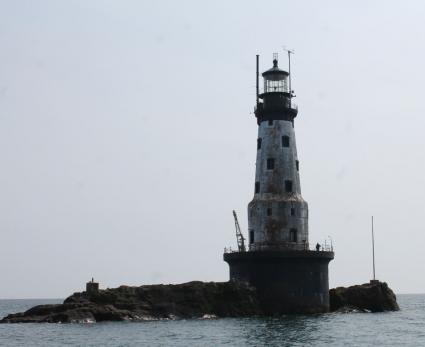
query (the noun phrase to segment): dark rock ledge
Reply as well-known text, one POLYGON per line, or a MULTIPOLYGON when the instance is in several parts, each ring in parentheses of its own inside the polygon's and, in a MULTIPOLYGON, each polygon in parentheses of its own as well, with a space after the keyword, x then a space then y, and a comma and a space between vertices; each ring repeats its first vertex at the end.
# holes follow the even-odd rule
POLYGON ((385 282, 373 281, 369 283, 347 287, 339 287, 330 290, 330 310, 343 312, 350 311, 377 312, 390 311, 398 311, 399 307, 397 303, 395 295, 385 282))
POLYGON ((219 283, 190 282, 176 285, 146 285, 138 287, 121 286, 117 288, 102 290, 89 294, 87 292, 75 293, 66 299, 63 304, 51 305, 42 305, 36 306, 23 313, 11 314, 2 319, 0 323, 51 322, 58 323, 81 322, 120 321, 131 321, 161 319, 218 317, 234 317, 253 316, 261 314, 255 289, 246 285, 228 282, 219 283))
MULTIPOLYGON (((161 319, 207 318, 218 317, 250 317, 263 315, 255 289, 242 283, 224 282, 191 282, 177 285, 148 285, 137 287, 121 286, 117 288, 102 290, 89 294, 87 292, 75 293, 66 299, 63 304, 36 306, 22 313, 10 314, 2 319, 0 323, 25 323, 38 322, 61 323, 83 323, 107 321, 137 321, 161 319)), ((330 291, 331 311, 375 311, 398 310, 398 305, 394 294, 386 283, 377 282, 372 284, 367 284, 345 288, 339 287, 330 291)))

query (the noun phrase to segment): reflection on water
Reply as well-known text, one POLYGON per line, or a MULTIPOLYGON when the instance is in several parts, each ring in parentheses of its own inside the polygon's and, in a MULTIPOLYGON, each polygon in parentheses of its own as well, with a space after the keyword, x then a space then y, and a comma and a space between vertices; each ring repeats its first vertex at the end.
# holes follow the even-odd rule
POLYGON ((285 316, 278 318, 258 319, 255 324, 248 324, 244 327, 246 339, 246 344, 253 340, 260 342, 274 341, 285 342, 305 341, 309 340, 309 331, 317 329, 317 324, 313 324, 316 317, 300 316, 285 316))

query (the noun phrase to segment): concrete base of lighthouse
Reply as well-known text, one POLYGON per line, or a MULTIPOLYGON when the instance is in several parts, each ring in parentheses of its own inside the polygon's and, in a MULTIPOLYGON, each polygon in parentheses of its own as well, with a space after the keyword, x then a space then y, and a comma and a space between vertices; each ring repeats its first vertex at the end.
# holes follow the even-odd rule
POLYGON ((247 282, 257 289, 264 312, 268 314, 305 313, 321 313, 329 311, 329 295, 328 264, 335 257, 333 252, 303 250, 304 251, 284 250, 277 251, 256 251, 225 253, 223 257, 230 267, 230 280, 247 282))

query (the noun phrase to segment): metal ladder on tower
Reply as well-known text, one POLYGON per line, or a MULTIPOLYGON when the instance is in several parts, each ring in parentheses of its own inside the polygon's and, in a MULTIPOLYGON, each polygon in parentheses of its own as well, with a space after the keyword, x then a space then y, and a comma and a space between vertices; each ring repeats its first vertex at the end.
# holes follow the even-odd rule
POLYGON ((239 252, 245 252, 246 250, 245 243, 245 239, 240 229, 240 227, 238 221, 236 212, 233 209, 233 214, 235 222, 236 234, 238 248, 239 252))

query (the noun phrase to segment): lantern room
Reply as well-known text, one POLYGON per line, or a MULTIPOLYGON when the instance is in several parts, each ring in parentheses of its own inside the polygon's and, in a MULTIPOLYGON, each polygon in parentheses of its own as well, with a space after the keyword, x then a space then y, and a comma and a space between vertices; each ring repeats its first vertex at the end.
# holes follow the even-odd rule
POLYGON ((264 93, 269 93, 278 92, 289 93, 288 83, 288 79, 289 73, 283 70, 279 69, 278 65, 277 54, 275 54, 273 61, 273 67, 262 74, 264 81, 264 93))
POLYGON ((296 116, 298 111, 296 105, 292 103, 292 99, 294 96, 291 90, 290 72, 279 69, 278 64, 277 53, 275 53, 273 57, 273 67, 262 73, 264 81, 264 86, 263 93, 259 93, 258 55, 257 58, 257 101, 255 109, 255 115, 257 118, 257 122, 259 125, 262 121, 279 120, 285 120, 292 121, 296 116))

